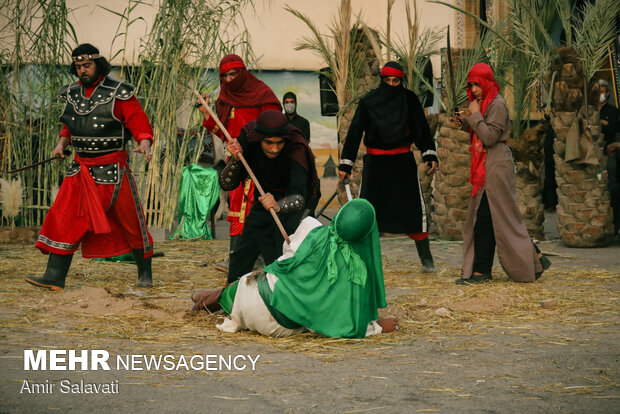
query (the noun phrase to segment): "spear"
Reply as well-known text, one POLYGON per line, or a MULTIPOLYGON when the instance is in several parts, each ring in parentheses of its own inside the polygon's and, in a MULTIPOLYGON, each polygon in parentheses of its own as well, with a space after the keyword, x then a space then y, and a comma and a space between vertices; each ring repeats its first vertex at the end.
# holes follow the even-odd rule
POLYGON ((456 89, 454 75, 452 59, 452 54, 450 42, 450 27, 448 24, 447 31, 447 70, 449 78, 448 88, 453 100, 453 107, 455 113, 459 113, 458 104, 456 94, 456 89))
MULTIPOLYGON (((196 90, 193 90, 196 96, 223 133, 229 141, 235 141, 216 115, 206 102, 200 93, 196 90)), ((265 196, 265 193, 254 173, 245 159, 242 153, 238 154, 240 160, 253 181, 261 196, 265 196)), ((287 243, 290 244, 290 240, 274 209, 270 208, 269 210, 276 224, 287 243)))
MULTIPOLYGON (((55 156, 36 163, 17 169, 6 172, 6 174, 11 174, 29 169, 37 166, 60 158, 60 157, 59 153, 55 156)), ((71 155, 71 151, 67 149, 66 148, 63 152, 65 156, 67 156, 71 155)))

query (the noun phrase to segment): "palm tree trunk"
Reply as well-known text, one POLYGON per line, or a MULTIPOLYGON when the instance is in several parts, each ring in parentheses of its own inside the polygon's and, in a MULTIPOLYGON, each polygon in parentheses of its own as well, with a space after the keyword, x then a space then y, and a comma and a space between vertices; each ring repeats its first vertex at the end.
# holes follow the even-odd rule
POLYGON ((529 236, 544 241, 544 208, 542 202, 542 175, 544 168, 544 155, 542 149, 546 134, 544 125, 540 124, 535 127, 524 129, 521 133, 518 141, 509 140, 509 144, 512 150, 515 161, 516 171, 516 188, 519 210, 525 221, 529 236))
POLYGON ((578 112, 557 112, 552 115, 551 122, 556 134, 554 142, 556 175, 558 200, 557 212, 558 220, 558 229, 563 242, 570 247, 595 247, 608 245, 613 239, 614 230, 610 205, 610 198, 607 186, 606 160, 602 155, 599 113, 592 106, 588 110, 588 118, 585 117, 584 107, 578 112), (573 155, 576 145, 581 153, 579 158, 568 161, 573 155))
POLYGON ((451 240, 462 240, 462 232, 465 221, 467 209, 471 192, 471 186, 468 181, 470 172, 469 133, 455 128, 446 114, 439 114, 439 135, 437 141, 437 147, 438 157, 441 161, 440 170, 435 174, 434 203, 433 220, 436 226, 439 237, 451 240))

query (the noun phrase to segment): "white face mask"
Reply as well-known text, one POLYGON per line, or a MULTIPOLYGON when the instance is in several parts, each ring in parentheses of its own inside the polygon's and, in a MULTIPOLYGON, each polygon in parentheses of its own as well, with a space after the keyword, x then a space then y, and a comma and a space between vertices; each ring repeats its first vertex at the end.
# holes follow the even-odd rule
POLYGON ((605 93, 601 93, 599 99, 599 103, 605 103, 607 99, 607 97, 605 93))
POLYGON ((284 107, 286 114, 294 114, 296 110, 296 104, 294 103, 287 103, 283 105, 285 106, 284 107))

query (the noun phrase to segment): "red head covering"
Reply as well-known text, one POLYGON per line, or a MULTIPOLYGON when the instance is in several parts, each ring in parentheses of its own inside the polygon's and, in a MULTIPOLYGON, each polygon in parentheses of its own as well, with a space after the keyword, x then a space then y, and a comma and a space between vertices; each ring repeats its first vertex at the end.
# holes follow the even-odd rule
POLYGON ((381 75, 382 77, 387 76, 394 76, 400 78, 401 80, 404 78, 403 69, 402 67, 399 63, 391 61, 387 62, 381 70, 381 75))
MULTIPOLYGON (((480 101, 481 113, 483 117, 489 105, 499 93, 499 85, 494 80, 494 75, 490 66, 483 63, 478 63, 473 66, 468 73, 467 83, 474 82, 478 84, 482 90, 482 100, 480 101)), ((481 140, 474 131, 470 127, 470 139, 471 145, 469 150, 471 154, 470 177, 469 181, 472 185, 472 198, 484 186, 486 177, 485 164, 487 152, 481 140)), ((470 102, 476 98, 468 85, 467 91, 470 102)))
MULTIPOLYGON (((482 89, 481 113, 484 115, 488 106, 498 94, 500 89, 498 84, 494 79, 494 74, 490 66, 484 63, 477 63, 469 71, 467 80, 468 84, 471 82, 477 83, 482 89)), ((470 102, 475 99, 469 87, 467 90, 470 102)))
POLYGON ((247 69, 241 57, 235 54, 229 54, 222 59, 220 63, 220 76, 232 69, 240 68, 247 69))
POLYGON ((224 57, 220 63, 220 77, 225 73, 232 69, 236 69, 238 73, 236 77, 229 82, 225 82, 221 81, 221 90, 216 104, 218 115, 224 124, 232 108, 251 107, 259 107, 268 104, 273 104, 280 105, 280 102, 271 89, 247 70, 243 61, 238 55, 230 54, 224 57))

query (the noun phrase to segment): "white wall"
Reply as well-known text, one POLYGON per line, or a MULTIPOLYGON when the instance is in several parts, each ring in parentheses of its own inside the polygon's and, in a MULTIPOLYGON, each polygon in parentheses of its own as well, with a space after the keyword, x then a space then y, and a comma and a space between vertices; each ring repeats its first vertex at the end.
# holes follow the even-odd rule
MULTIPOLYGON (((294 51, 295 43, 304 36, 310 35, 310 30, 298 19, 283 9, 286 4, 308 16, 317 26, 322 33, 327 33, 329 23, 337 16, 340 0, 255 0, 255 10, 247 9, 243 16, 251 35, 251 42, 256 56, 265 55, 260 64, 261 69, 316 70, 326 65, 319 58, 309 51, 294 51)), ((122 13, 128 4, 128 0, 108 0, 104 2, 87 0, 67 0, 67 7, 74 10, 70 18, 76 30, 80 43, 88 42, 96 45, 106 57, 112 56, 116 50, 123 48, 122 39, 118 39, 112 44, 120 19, 100 6, 122 13)), ((387 0, 352 0, 355 15, 361 14, 363 20, 372 28, 382 33, 386 31, 387 0)), ((130 62, 137 52, 140 38, 147 33, 155 15, 155 8, 147 5, 138 5, 131 18, 141 17, 145 20, 136 22, 130 26, 126 57, 130 62)), ((418 7, 422 27, 444 27, 454 22, 454 12, 447 7, 418 0, 418 7)), ((392 11, 392 38, 399 36, 406 36, 407 24, 405 14, 405 0, 397 0, 392 11)), ((439 65, 434 62, 437 77, 439 65)), ((118 58, 111 63, 121 63, 118 58)))

